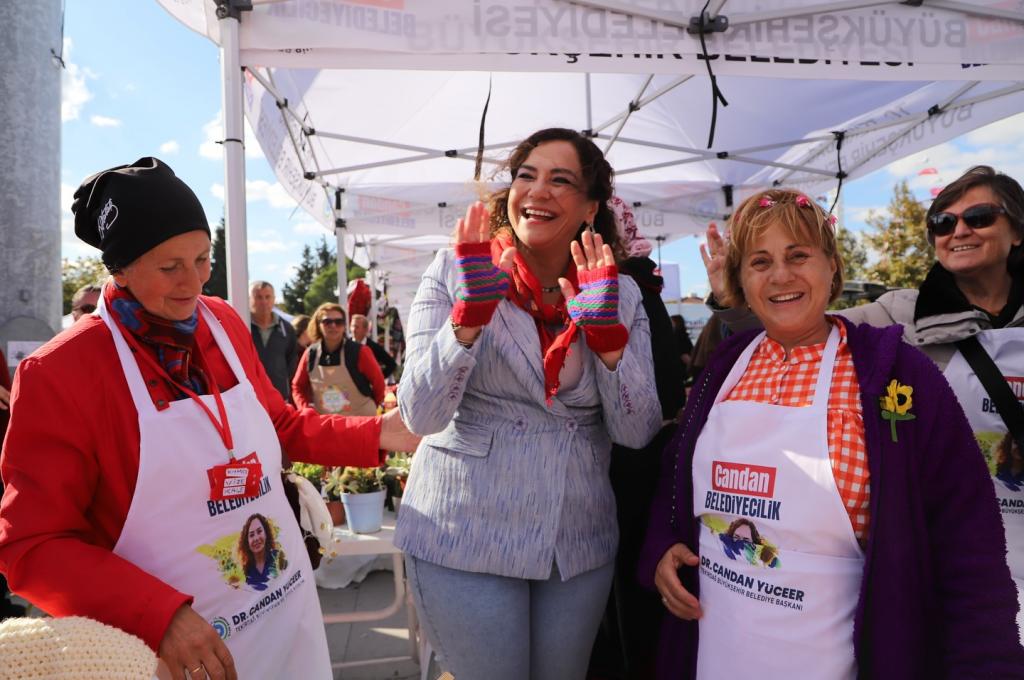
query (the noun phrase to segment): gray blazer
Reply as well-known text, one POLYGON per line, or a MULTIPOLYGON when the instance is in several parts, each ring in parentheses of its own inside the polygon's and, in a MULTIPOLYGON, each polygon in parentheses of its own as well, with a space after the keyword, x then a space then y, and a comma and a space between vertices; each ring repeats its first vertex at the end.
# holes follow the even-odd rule
POLYGON ((452 250, 442 250, 424 275, 412 307, 408 325, 408 353, 398 395, 402 418, 412 431, 425 436, 415 456, 396 531, 395 543, 409 555, 450 568, 520 578, 547 579, 555 559, 563 580, 612 562, 618 543, 615 503, 608 476, 612 441, 631 448, 643 448, 661 428, 661 414, 655 388, 648 322, 637 286, 629 277, 620 277, 620 320, 629 330, 629 343, 616 370, 610 372, 579 338, 570 351, 580 352, 584 371, 577 386, 559 392, 550 406, 546 406, 540 345, 533 317, 505 299, 469 351, 457 343, 449 321, 456 284, 452 250))

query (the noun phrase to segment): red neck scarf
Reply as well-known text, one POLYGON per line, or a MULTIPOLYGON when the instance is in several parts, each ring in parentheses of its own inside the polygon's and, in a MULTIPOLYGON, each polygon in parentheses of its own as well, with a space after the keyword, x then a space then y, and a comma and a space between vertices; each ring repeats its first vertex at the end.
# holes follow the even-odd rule
POLYGON ((167 320, 147 312, 128 289, 119 287, 111 282, 103 288, 104 299, 114 321, 125 332, 129 333, 146 347, 152 349, 160 366, 166 371, 178 390, 183 386, 199 394, 207 394, 206 376, 203 371, 191 361, 195 340, 195 332, 198 322, 198 308, 190 318, 182 321, 167 320))
MULTIPOLYGON (((577 332, 577 328, 566 312, 566 302, 563 297, 554 305, 544 303, 542 286, 517 249, 511 275, 512 284, 509 288, 508 299, 533 317, 537 330, 542 354, 546 401, 549 405, 559 389, 559 375, 577 332), (564 330, 556 334, 550 329, 557 326, 565 326, 564 330)), ((509 234, 501 233, 491 240, 492 259, 496 266, 504 249, 515 246, 509 234)), ((572 283, 574 289, 578 288, 577 273, 574 262, 570 259, 563 277, 572 283)))

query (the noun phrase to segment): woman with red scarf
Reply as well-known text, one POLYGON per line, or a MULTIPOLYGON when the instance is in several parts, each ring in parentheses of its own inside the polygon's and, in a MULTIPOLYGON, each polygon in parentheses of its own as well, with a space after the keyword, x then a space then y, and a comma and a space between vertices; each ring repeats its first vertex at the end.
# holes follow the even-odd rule
POLYGON ((377 466, 379 447, 402 449, 415 441, 397 419, 325 416, 286 405, 261 366, 247 326, 223 300, 200 295, 210 275, 210 231, 202 206, 192 191, 161 160, 146 158, 90 176, 74 194, 75 234, 98 249, 112 277, 103 288, 98 311, 50 341, 21 363, 12 389, 12 416, 0 463, 0 472, 7 486, 0 509, 0 567, 14 590, 53 615, 91 617, 138 636, 157 651, 171 678, 301 677, 330 679, 332 672, 311 566, 296 519, 282 489, 282 448, 294 459, 329 465, 377 466), (273 597, 248 585, 236 547, 240 528, 254 512, 264 517, 285 568, 273 579, 273 597))
POLYGON ((422 627, 443 665, 461 680, 582 679, 610 588, 618 538, 614 498, 608 474, 612 442, 641 449, 660 429, 661 413, 655 388, 648 321, 636 283, 616 271, 617 228, 607 203, 612 196, 612 169, 592 141, 571 130, 551 129, 536 132, 514 149, 508 161, 511 185, 492 196, 488 209, 476 203, 458 223, 454 250, 441 251, 425 275, 411 309, 406 365, 399 388, 399 409, 412 431, 426 436, 416 453, 394 539, 407 555, 407 568, 422 627))

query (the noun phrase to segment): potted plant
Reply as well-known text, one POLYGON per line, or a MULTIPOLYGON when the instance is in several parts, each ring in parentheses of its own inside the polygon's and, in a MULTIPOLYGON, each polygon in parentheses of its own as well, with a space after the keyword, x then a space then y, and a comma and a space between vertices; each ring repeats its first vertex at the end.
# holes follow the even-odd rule
POLYGON ((383 472, 381 468, 369 468, 347 467, 339 473, 338 481, 342 488, 341 499, 344 505, 349 528, 355 533, 374 533, 382 528, 384 503, 383 472))
POLYGON ((341 468, 334 468, 329 473, 325 473, 326 478, 323 483, 322 489, 322 493, 332 519, 333 526, 338 526, 346 522, 346 514, 342 499, 343 485, 341 479, 342 472, 341 468))
POLYGON ((384 483, 391 501, 393 510, 397 514, 399 510, 411 467, 411 454, 399 452, 393 452, 388 456, 387 466, 384 472, 384 483))

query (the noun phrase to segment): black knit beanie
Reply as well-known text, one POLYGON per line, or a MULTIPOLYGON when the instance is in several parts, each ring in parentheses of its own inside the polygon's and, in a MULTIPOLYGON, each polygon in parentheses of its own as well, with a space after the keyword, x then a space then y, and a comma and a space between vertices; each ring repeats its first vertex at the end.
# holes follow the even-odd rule
POLYGON ((75 233, 80 239, 102 251, 102 261, 111 272, 122 268, 161 243, 175 236, 200 229, 210 236, 210 230, 205 213, 197 197, 187 185, 177 177, 169 166, 154 157, 144 157, 132 164, 115 167, 96 174, 84 180, 75 193, 72 208, 75 219, 75 233))

